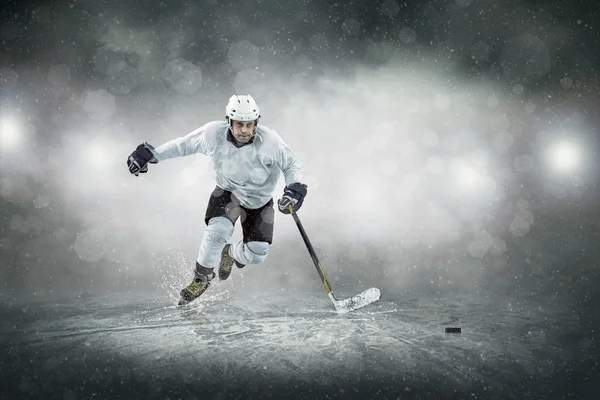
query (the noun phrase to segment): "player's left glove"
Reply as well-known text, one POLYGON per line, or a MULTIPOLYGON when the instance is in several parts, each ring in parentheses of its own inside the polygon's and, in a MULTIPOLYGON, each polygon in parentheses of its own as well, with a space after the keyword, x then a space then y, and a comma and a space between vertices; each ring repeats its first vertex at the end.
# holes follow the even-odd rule
POLYGON ((127 165, 129 170, 131 174, 137 176, 141 173, 147 173, 148 169, 148 163, 156 163, 158 162, 152 153, 153 147, 147 143, 141 143, 136 149, 127 159, 127 165))
POLYGON ((299 210, 307 193, 307 185, 300 183, 293 183, 285 187, 283 197, 277 202, 279 211, 285 214, 290 214, 289 205, 292 205, 295 212, 299 210))

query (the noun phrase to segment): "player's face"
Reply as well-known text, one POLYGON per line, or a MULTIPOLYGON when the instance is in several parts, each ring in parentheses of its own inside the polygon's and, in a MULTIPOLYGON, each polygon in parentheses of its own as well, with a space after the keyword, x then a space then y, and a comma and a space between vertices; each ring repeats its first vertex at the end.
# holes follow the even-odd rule
POLYGON ((254 121, 233 121, 231 130, 234 137, 239 143, 247 143, 252 137, 254 135, 256 126, 254 121))

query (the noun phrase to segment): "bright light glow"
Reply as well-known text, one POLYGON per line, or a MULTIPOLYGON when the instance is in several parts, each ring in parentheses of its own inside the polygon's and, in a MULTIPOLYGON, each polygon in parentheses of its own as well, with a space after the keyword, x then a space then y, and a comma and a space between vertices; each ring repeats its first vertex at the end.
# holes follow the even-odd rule
POLYGON ((556 169, 560 171, 565 172, 571 171, 578 166, 581 158, 579 148, 574 144, 570 142, 565 141, 556 144, 552 149, 551 154, 551 161, 556 169))
POLYGON ((2 117, 0 120, 0 150, 15 149, 20 143, 22 138, 22 134, 19 123, 15 119, 11 117, 2 117))
POLYGON ((452 169, 457 180, 458 184, 462 190, 469 192, 474 191, 477 187, 481 179, 481 176, 478 170, 469 165, 462 160, 455 160, 452 164, 452 169))
POLYGON ((474 186, 477 181, 478 176, 476 171, 472 168, 471 167, 463 166, 458 171, 458 177, 461 183, 465 185, 465 187, 470 187, 474 186))
POLYGON ((93 162, 94 167, 101 170, 110 164, 111 157, 109 156, 108 149, 98 146, 94 146, 89 149, 89 153, 85 155, 87 159, 88 156, 93 162))
POLYGON ((114 153, 115 144, 105 138, 103 134, 97 134, 96 137, 81 145, 85 148, 85 151, 81 151, 81 162, 88 164, 92 161, 90 165, 97 170, 104 170, 115 163, 115 151, 114 153))
POLYGON ((474 196, 483 200, 492 198, 496 192, 497 188, 497 184, 491 176, 487 175, 485 171, 480 167, 468 162, 463 159, 454 159, 451 163, 451 170, 454 176, 455 185, 458 191, 457 195, 465 195, 474 196))

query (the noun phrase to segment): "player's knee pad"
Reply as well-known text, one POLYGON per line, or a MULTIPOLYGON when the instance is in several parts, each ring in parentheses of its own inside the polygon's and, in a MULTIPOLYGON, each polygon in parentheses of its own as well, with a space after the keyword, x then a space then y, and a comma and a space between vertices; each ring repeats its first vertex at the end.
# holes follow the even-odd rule
POLYGON ((270 248, 269 243, 265 242, 255 241, 251 241, 246 244, 247 252, 245 252, 250 260, 247 264, 259 264, 263 262, 266 258, 268 254, 270 248))

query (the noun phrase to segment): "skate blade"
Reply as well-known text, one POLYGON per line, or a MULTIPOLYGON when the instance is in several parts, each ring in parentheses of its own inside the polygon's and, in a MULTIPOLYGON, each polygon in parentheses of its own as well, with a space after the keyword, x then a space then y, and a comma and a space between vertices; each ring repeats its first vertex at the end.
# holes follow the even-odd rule
POLYGON ((194 300, 187 300, 182 296, 181 295, 178 304, 178 306, 184 306, 191 303, 194 300))
POLYGON ((329 295, 333 302, 337 313, 345 313, 353 311, 364 307, 380 299, 381 293, 378 288, 370 288, 350 298, 342 300, 337 300, 333 294, 333 292, 330 292, 329 295))
POLYGON ((183 306, 187 304, 188 304, 188 302, 182 299, 180 299, 178 303, 178 306, 183 306))

